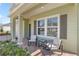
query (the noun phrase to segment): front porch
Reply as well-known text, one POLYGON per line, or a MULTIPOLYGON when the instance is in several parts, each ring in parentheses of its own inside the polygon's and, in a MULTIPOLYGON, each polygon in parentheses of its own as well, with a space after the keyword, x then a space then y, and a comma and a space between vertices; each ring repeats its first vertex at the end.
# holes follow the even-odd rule
MULTIPOLYGON (((76 32, 77 28, 77 22, 76 11, 77 13, 76 8, 76 4, 33 4, 33 7, 32 4, 28 4, 28 7, 31 7, 32 5, 32 8, 27 8, 22 11, 19 8, 19 11, 18 11, 12 15, 11 20, 11 27, 12 41, 14 41, 16 42, 17 41, 17 43, 18 44, 23 46, 21 47, 25 47, 28 48, 28 49, 31 53, 31 55, 36 55, 36 56, 40 55, 41 56, 42 54, 41 49, 39 47, 35 46, 28 46, 28 42, 26 38, 32 36, 30 35, 35 35, 39 36, 39 40, 41 36, 42 38, 43 36, 46 37, 45 39, 48 37, 54 38, 55 36, 55 38, 63 41, 64 50, 66 51, 70 51, 69 52, 65 52, 60 56, 68 56, 66 55, 70 56, 73 55, 71 56, 76 56, 77 52, 77 30, 76 32), (64 19, 64 21, 61 21, 61 19, 64 19), (53 23, 53 25, 51 24, 49 23, 53 23), (52 7, 49 6, 53 5, 52 6, 52 7), (16 37, 17 37, 17 39, 16 41, 16 37), (56 20, 51 20, 54 19, 56 20), (23 40, 26 39, 25 41, 23 40), (71 52, 73 53, 68 53, 71 52), (48 10, 47 8, 48 6, 48 10), (73 54, 74 53, 76 54, 73 54)), ((55 56, 61 55, 60 54, 60 52, 53 52, 55 53, 50 55, 55 56)), ((24 3, 23 7, 20 8, 23 9, 25 7, 27 7, 24 3)), ((44 55, 49 55, 49 53, 47 52, 43 52, 46 54, 44 55)))

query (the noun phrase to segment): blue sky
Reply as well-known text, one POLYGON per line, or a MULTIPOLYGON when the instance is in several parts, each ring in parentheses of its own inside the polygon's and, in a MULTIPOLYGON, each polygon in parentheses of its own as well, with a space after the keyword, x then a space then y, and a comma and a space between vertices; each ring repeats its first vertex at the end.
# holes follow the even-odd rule
POLYGON ((0 22, 1 24, 5 24, 10 22, 10 18, 8 17, 9 15, 10 4, 6 3, 1 3, 0 6, 0 22))

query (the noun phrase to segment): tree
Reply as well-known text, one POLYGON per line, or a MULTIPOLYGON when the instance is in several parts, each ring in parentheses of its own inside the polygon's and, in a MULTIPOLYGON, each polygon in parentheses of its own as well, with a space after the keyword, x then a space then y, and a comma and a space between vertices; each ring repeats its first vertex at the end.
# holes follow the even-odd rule
POLYGON ((1 27, 0 32, 3 32, 3 28, 2 29, 1 27))

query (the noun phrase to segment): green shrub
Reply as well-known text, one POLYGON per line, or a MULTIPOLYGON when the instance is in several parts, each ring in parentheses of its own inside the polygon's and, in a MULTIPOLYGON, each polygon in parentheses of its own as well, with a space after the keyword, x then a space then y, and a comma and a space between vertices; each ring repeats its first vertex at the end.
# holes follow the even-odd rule
POLYGON ((0 32, 4 32, 2 27, 0 30, 0 32))
POLYGON ((20 47, 14 43, 8 41, 6 42, 0 42, 0 55, 3 56, 29 56, 30 54, 28 50, 26 49, 24 49, 20 47))

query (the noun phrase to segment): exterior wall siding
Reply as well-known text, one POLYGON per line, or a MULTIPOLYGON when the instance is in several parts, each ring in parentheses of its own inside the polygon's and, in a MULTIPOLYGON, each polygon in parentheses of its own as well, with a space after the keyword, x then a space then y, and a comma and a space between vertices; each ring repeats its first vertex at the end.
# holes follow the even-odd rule
POLYGON ((78 29, 77 27, 78 34, 77 32, 78 35, 76 36, 78 36, 77 39, 78 37, 77 42, 77 53, 79 57, 79 2, 77 5, 76 3, 77 13, 77 19, 78 23, 77 21, 78 25, 78 29))
POLYGON ((66 51, 77 53, 77 21, 76 17, 75 8, 74 4, 70 4, 57 8, 53 9, 47 12, 36 15, 30 18, 32 19, 29 20, 29 24, 30 23, 32 28, 31 29, 32 36, 34 33, 34 20, 44 17, 51 16, 58 14, 63 15, 63 14, 67 14, 67 18, 68 16, 67 21, 67 39, 62 39, 64 48, 65 52, 66 51))
POLYGON ((27 38, 29 34, 29 28, 28 30, 29 26, 28 28, 29 24, 28 26, 29 22, 28 19, 25 19, 24 22, 25 26, 24 24, 24 37, 27 38))

